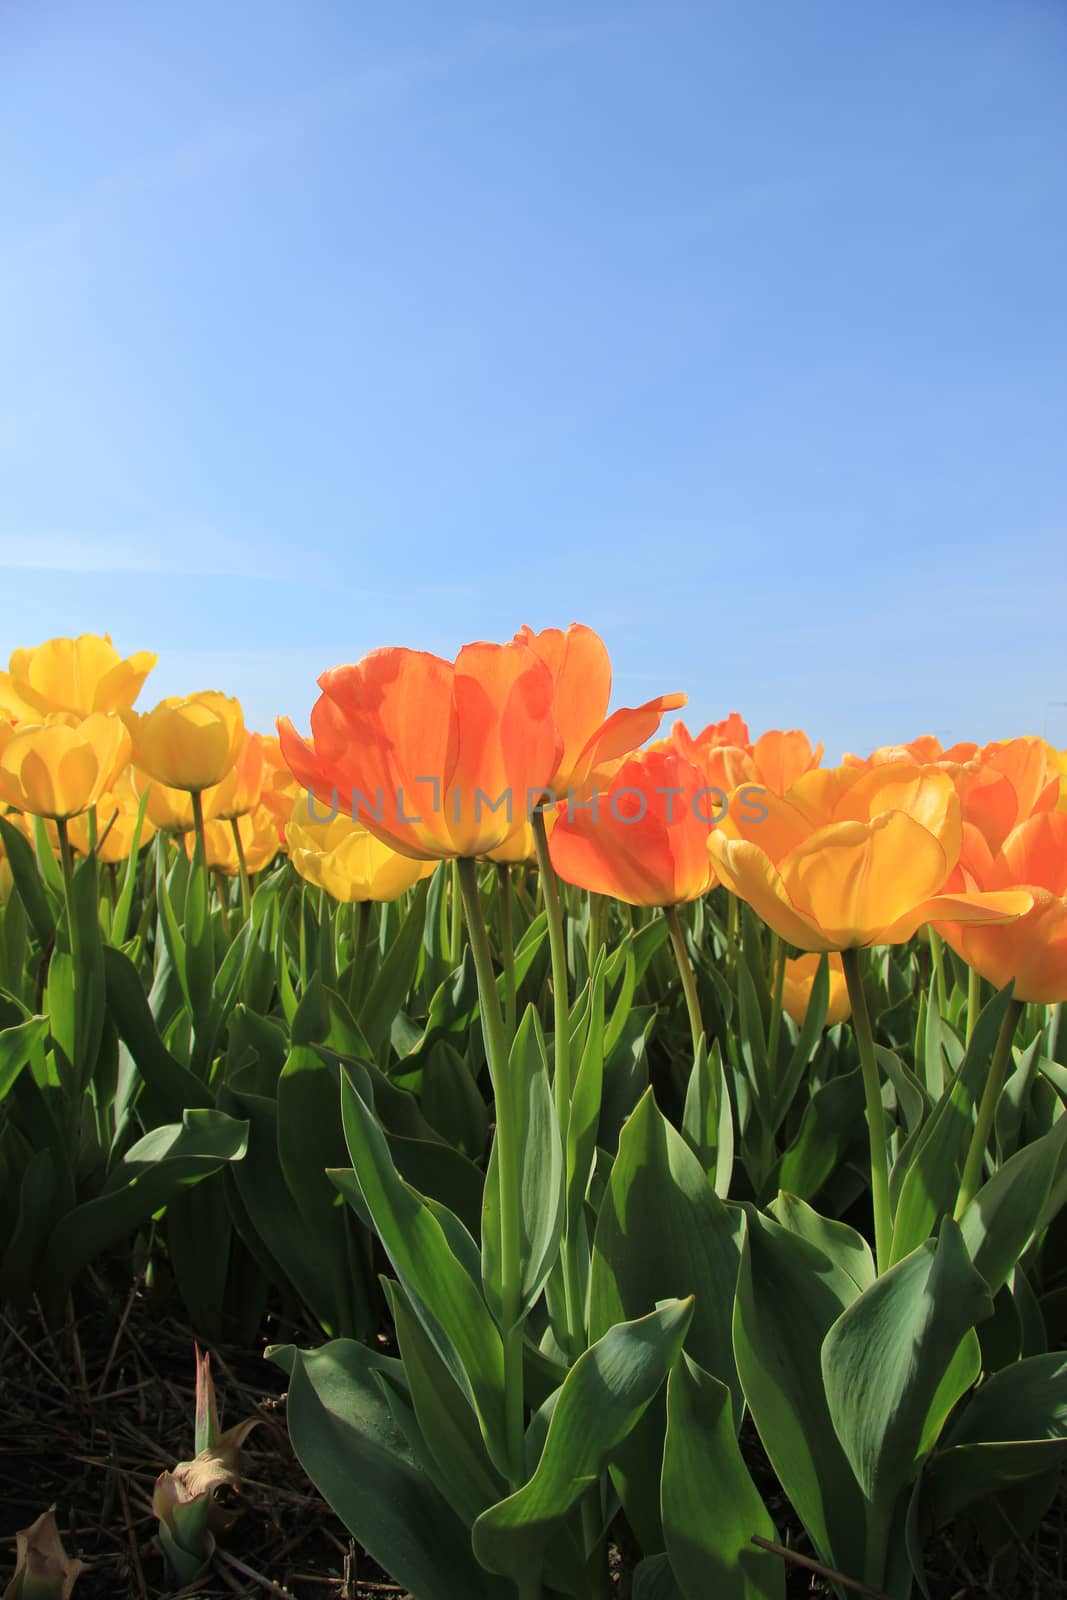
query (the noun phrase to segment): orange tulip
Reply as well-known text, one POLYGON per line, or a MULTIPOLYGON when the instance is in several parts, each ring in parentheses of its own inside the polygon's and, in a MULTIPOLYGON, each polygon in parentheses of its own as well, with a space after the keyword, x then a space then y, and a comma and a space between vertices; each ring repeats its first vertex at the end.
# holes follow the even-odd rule
POLYGON ((301 784, 289 770, 282 752, 279 739, 275 736, 260 736, 264 763, 263 783, 261 801, 274 815, 278 824, 279 840, 283 845, 285 840, 285 827, 291 815, 294 804, 301 794, 301 784))
POLYGON ((226 820, 255 812, 259 805, 263 792, 266 773, 263 736, 245 730, 234 766, 215 789, 204 791, 205 801, 210 794, 211 816, 222 820, 226 820))
POLYGON ((923 924, 949 917, 961 922, 998 922, 1022 915, 1032 903, 1026 892, 981 893, 947 888, 961 849, 960 802, 948 774, 932 769, 890 764, 863 770, 844 768, 810 771, 783 797, 764 795, 767 814, 763 821, 747 823, 734 806, 719 827, 708 835, 708 848, 723 883, 752 906, 784 940, 806 951, 836 950, 907 941, 923 924))
MULTIPOLYGON (((782 1001, 783 1009, 799 1027, 803 1025, 809 1005, 811 993, 822 957, 819 953, 808 953, 785 962, 782 1001)), ((829 999, 825 1025, 832 1026, 848 1019, 851 1010, 841 956, 835 952, 829 955, 829 999)))
POLYGON ((580 887, 639 906, 669 906, 696 899, 708 892, 717 880, 706 848, 716 806, 702 770, 672 752, 642 751, 622 763, 605 792, 585 803, 569 803, 559 814, 549 840, 552 865, 561 878, 580 887))
POLYGON ((374 651, 358 663, 328 670, 319 680, 322 692, 311 713, 312 739, 305 742, 284 717, 278 724, 282 750, 291 772, 326 806, 339 805, 382 841, 415 860, 481 856, 499 846, 525 818, 527 808, 548 788, 561 760, 562 740, 553 717, 554 683, 547 665, 525 644, 476 643, 464 646, 453 663, 424 652, 395 648, 374 651))
POLYGON ((1033 814, 1010 832, 995 856, 977 828, 967 831, 959 878, 966 884, 990 891, 1024 891, 1032 897, 1032 909, 1016 921, 1000 926, 978 927, 961 925, 958 921, 936 923, 937 932, 982 976, 999 988, 1014 980, 1014 996, 1020 1000, 1046 1004, 1067 1000, 1067 813, 1057 811, 1033 814))
POLYGON ((665 712, 685 705, 686 695, 674 692, 654 698, 635 708, 622 708, 608 716, 612 677, 609 655, 601 638, 590 627, 572 622, 566 631, 551 628, 536 633, 525 624, 515 636, 515 642, 529 647, 545 663, 552 675, 554 719, 564 743, 558 764, 547 787, 560 799, 566 798, 570 790, 587 791, 615 763, 641 745, 656 732, 665 712))
POLYGON ((680 755, 701 767, 709 783, 729 793, 745 785, 757 786, 783 795, 803 774, 819 766, 824 745, 813 746, 803 730, 769 730, 753 743, 749 741, 747 726, 735 712, 723 722, 713 724, 694 737, 680 720, 673 725, 670 742, 680 755), (732 737, 744 734, 744 742, 733 742, 732 737))

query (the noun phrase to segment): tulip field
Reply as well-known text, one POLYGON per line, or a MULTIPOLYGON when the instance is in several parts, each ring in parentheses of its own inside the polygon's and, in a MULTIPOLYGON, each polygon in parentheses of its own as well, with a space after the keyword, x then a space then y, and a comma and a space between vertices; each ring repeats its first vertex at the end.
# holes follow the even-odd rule
MULTIPOLYGON (((929 734, 830 763, 802 731, 752 732, 736 712, 696 733, 681 722, 682 692, 612 712, 609 653, 593 630, 575 625, 465 646, 454 661, 395 647, 323 671, 307 731, 280 714, 275 734, 249 732, 238 703, 215 689, 143 705, 155 657, 90 634, 15 650, 0 680, 0 1303, 6 1408, 19 1393, 19 1462, 35 1448, 24 1373, 66 1375, 74 1411, 85 1393, 86 1329, 95 1317, 102 1395, 132 1326, 169 1328, 190 1378, 188 1428, 145 1473, 108 1474, 107 1406, 77 1459, 99 1464, 100 1504, 30 1503, 0 1461, 0 1592, 17 1600, 103 1595, 396 1595, 422 1600, 778 1600, 1067 1594, 1067 1211, 1067 755, 1032 735, 944 748, 929 734), (314 1580, 266 1538, 265 1491, 242 1487, 272 1430, 307 1507, 338 1532, 335 1568, 314 1580), (243 1378, 220 1411, 215 1384, 239 1362, 243 1378), (115 1552, 92 1534, 111 1517, 115 1552)), ((149 1361, 137 1377, 142 1434, 167 1383, 149 1361)))

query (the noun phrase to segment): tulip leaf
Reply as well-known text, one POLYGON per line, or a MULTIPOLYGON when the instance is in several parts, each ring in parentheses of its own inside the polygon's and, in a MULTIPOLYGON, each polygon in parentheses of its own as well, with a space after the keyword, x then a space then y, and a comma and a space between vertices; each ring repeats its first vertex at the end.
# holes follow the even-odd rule
POLYGON ((158 1126, 136 1143, 110 1172, 102 1194, 78 1206, 58 1222, 48 1242, 40 1278, 40 1293, 48 1314, 55 1315, 75 1277, 93 1257, 145 1221, 185 1185, 202 1180, 229 1163, 240 1163, 248 1144, 248 1124, 217 1111, 196 1109, 185 1111, 181 1123, 158 1126))
POLYGON ((858 1290, 862 1291, 872 1285, 877 1275, 871 1248, 863 1236, 843 1222, 820 1216, 814 1209, 792 1194, 781 1192, 768 1209, 778 1223, 813 1243, 852 1279, 858 1290))
POLYGON ((857 1068, 849 1072, 836 1075, 814 1090, 803 1111, 795 1140, 782 1157, 775 1176, 779 1188, 806 1200, 818 1194, 832 1174, 862 1125, 864 1098, 861 1071, 857 1068))
POLYGON ((454 1600, 459 1593, 474 1600, 511 1600, 512 1588, 485 1571, 472 1555, 468 1530, 420 1466, 391 1413, 383 1384, 404 1379, 400 1364, 349 1340, 336 1340, 315 1351, 301 1351, 292 1346, 270 1348, 266 1354, 289 1374, 287 1420, 294 1451, 311 1480, 354 1537, 397 1582, 424 1600, 454 1600))
POLYGON ((354 1181, 414 1311, 458 1386, 475 1410, 492 1460, 499 1470, 506 1471, 507 1456, 503 1407, 503 1348, 499 1330, 462 1254, 462 1225, 442 1207, 432 1203, 399 1176, 380 1126, 360 1095, 348 1066, 342 1067, 342 1112, 345 1135, 355 1177, 341 1172, 330 1175, 345 1193, 354 1181))
POLYGON ((745 1398, 772 1466, 821 1557, 827 1564, 847 1573, 861 1572, 864 1561, 866 1514, 863 1497, 830 1418, 819 1357, 827 1332, 858 1296, 856 1281, 817 1246, 768 1218, 749 1212, 734 1310, 734 1349, 745 1398))
MULTIPOLYGON (((521 1323, 538 1298, 558 1255, 564 1212, 564 1172, 560 1137, 549 1079, 545 1043, 535 1008, 530 1004, 523 1017, 510 1052, 505 1091, 512 1097, 509 1109, 497 1108, 498 1125, 504 1114, 509 1115, 522 1156, 520 1220, 521 1228, 521 1286, 516 1318, 521 1323)), ((501 1294, 501 1203, 499 1189, 499 1140, 494 1140, 486 1177, 481 1219, 482 1273, 485 1295, 502 1330, 506 1332, 501 1294)))
POLYGON ((558 1526, 607 1466, 614 1448, 624 1439, 655 1396, 677 1358, 692 1314, 692 1300, 673 1300, 641 1319, 616 1325, 579 1357, 563 1384, 553 1408, 542 1453, 534 1473, 523 1487, 483 1513, 473 1527, 473 1546, 478 1559, 491 1571, 526 1580, 539 1570, 545 1550, 558 1526))
POLYGON ((55 915, 40 876, 32 847, 22 832, 4 817, 0 815, 0 840, 11 871, 12 879, 35 937, 39 945, 46 946, 52 937, 55 927, 55 915))
POLYGON ((973 1104, 988 1074, 993 1049, 1011 993, 1004 989, 985 1007, 976 1024, 972 1040, 955 1078, 947 1087, 936 1107, 905 1145, 891 1176, 891 1192, 895 1199, 895 1209, 891 1265, 901 1260, 933 1233, 940 1217, 952 1211, 959 1185, 958 1164, 971 1131, 973 1104))
POLYGON ((605 1051, 603 951, 597 956, 588 987, 588 1024, 572 1089, 565 1133, 566 1157, 566 1232, 573 1233, 586 1196, 594 1161, 602 1098, 605 1051))
POLYGON ((754 1533, 774 1541, 775 1528, 748 1471, 737 1443, 729 1389, 682 1352, 667 1381, 667 1424, 662 1473, 662 1519, 667 1553, 674 1576, 685 1600, 704 1600, 711 1593, 719 1600, 784 1600, 785 1586, 782 1560, 752 1544, 754 1533))
POLYGON ((688 1083, 682 1118, 681 1132, 703 1168, 711 1177, 715 1193, 724 1200, 728 1197, 734 1158, 734 1133, 732 1108, 718 1039, 713 1040, 710 1050, 703 1034, 700 1039, 688 1083))
POLYGON ((41 1015, 34 1015, 21 1022, 0 1030, 0 1102, 5 1097, 29 1059, 33 1048, 44 1043, 48 1036, 49 1026, 48 1017, 41 1015))
POLYGON ((152 1121, 176 1120, 186 1108, 210 1108, 213 1100, 205 1085, 167 1050, 160 1037, 139 977, 132 963, 124 953, 110 946, 104 946, 103 957, 108 1011, 121 1038, 130 1052, 145 1086, 145 1098, 154 1111, 152 1121))
POLYGON ((933 1444, 949 1411, 979 1374, 980 1358, 973 1324, 992 1313, 992 1302, 984 1281, 972 1265, 958 1226, 947 1217, 937 1242, 928 1240, 869 1287, 844 1312, 825 1337, 821 1361, 828 1407, 839 1439, 870 1505, 873 1531, 864 1575, 869 1583, 882 1582, 890 1528, 900 1493, 915 1479, 924 1452, 933 1444))
POLYGON ((1005 1283, 1038 1226, 1067 1145, 1067 1113, 1056 1122, 1050 1132, 1015 1152, 977 1192, 960 1218, 961 1233, 973 1261, 993 1295, 1005 1283))
POLYGON ((1060 1352, 1023 1359, 993 1375, 977 1390, 946 1435, 943 1445, 930 1458, 923 1478, 934 1527, 942 1525, 972 1502, 1059 1467, 1067 1458, 1067 1358, 1060 1352))
POLYGON ((421 952, 428 882, 425 878, 417 886, 406 909, 399 931, 388 949, 359 1012, 358 1023, 369 1045, 372 1059, 383 1065, 394 1020, 401 1009, 414 980, 421 952))

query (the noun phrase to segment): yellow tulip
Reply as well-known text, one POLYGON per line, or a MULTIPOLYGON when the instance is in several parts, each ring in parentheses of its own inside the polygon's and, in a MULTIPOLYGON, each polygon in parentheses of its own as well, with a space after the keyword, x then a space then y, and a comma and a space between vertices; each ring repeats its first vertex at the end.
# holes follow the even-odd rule
POLYGON ((315 820, 326 812, 326 806, 316 805, 313 817, 306 797, 296 801, 286 832, 290 858, 299 875, 335 899, 347 903, 364 901, 391 902, 435 869, 436 862, 420 861, 398 854, 342 812, 330 821, 315 820))
POLYGON ((109 635, 84 634, 76 638, 53 638, 32 649, 17 649, 11 655, 8 673, 0 673, 0 709, 22 720, 39 721, 42 714, 67 711, 80 715, 131 708, 157 658, 153 652, 139 651, 124 660, 113 646, 109 635))
POLYGON ((245 730, 236 763, 217 787, 217 792, 204 791, 205 815, 208 815, 207 798, 211 796, 210 815, 219 819, 227 820, 255 812, 260 803, 265 779, 264 742, 261 735, 245 730))
MULTIPOLYGON (((783 1009, 799 1027, 803 1025, 807 1013, 810 997, 821 959, 819 953, 809 953, 785 962, 782 1002, 783 1009)), ((850 1014, 850 1006, 842 961, 839 953, 829 955, 829 999, 825 1025, 829 1026, 846 1021, 850 1014)))
MULTIPOLYGON (((117 863, 127 860, 130 854, 140 801, 140 793, 135 785, 135 770, 128 765, 96 803, 97 820, 95 852, 99 860, 106 863, 117 863)), ((72 846, 83 855, 89 854, 89 818, 84 814, 71 819, 69 835, 72 846)), ((149 842, 157 830, 146 811, 140 832, 139 847, 149 842)))
POLYGON ((216 691, 205 691, 186 697, 168 697, 147 713, 124 712, 124 718, 132 734, 134 762, 150 779, 195 794, 220 783, 233 768, 241 748, 244 731, 243 716, 239 702, 216 691))
POLYGON ((26 813, 63 820, 85 811, 100 801, 130 759, 131 738, 119 715, 112 713, 94 713, 82 719, 62 714, 49 717, 43 723, 14 725, 0 720, 0 800, 26 813))

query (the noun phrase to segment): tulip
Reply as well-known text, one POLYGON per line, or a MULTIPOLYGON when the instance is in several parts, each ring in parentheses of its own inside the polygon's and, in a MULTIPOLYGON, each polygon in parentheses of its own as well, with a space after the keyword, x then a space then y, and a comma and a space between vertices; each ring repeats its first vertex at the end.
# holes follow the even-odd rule
POLYGON ((260 803, 265 781, 264 743, 261 735, 245 730, 234 766, 217 787, 217 792, 205 791, 205 814, 223 820, 230 820, 256 811, 260 803), (207 802, 209 793, 211 797, 210 812, 207 802))
MULTIPOLYGON (((96 826, 95 853, 100 861, 112 864, 127 860, 131 853, 140 803, 140 794, 136 785, 135 769, 127 765, 96 803, 96 826)), ((70 841, 75 850, 86 856, 90 851, 90 832, 88 815, 83 814, 71 818, 69 826, 70 841)), ((138 847, 148 843, 156 832, 156 827, 146 813, 142 821, 138 847)))
POLYGON ((780 799, 766 795, 767 819, 756 824, 740 822, 734 807, 707 840, 713 863, 726 886, 750 904, 785 941, 806 951, 839 950, 908 941, 920 927, 949 917, 962 923, 999 922, 1023 915, 1031 904, 1025 892, 945 891, 962 846, 960 802, 949 775, 935 769, 889 764, 859 772, 845 768, 809 773, 780 799))
POLYGON ((700 769, 671 752, 644 751, 623 762, 606 790, 593 801, 563 807, 550 836, 551 865, 565 882, 639 906, 677 905, 700 897, 713 887, 717 879, 707 850, 711 826, 706 780, 700 769))
POLYGON ((753 743, 749 741, 747 726, 735 712, 726 721, 710 725, 695 737, 690 735, 683 722, 675 722, 669 743, 680 754, 703 769, 708 783, 728 793, 747 785, 783 794, 807 772, 819 766, 823 752, 823 744, 813 746, 803 730, 769 730, 753 743))
POLYGON ((260 736, 264 763, 263 786, 261 796, 262 802, 277 819, 279 842, 284 845, 285 839, 285 828, 291 815, 293 806, 302 791, 300 782, 289 770, 282 752, 279 739, 274 736, 260 736))
MULTIPOLYGON (((243 862, 245 873, 253 875, 266 867, 281 850, 273 815, 263 806, 232 819, 205 821, 204 833, 206 866, 230 877, 241 876, 243 862)), ((187 856, 193 858, 195 845, 192 831, 187 829, 183 840, 187 856)))
POLYGON ((141 651, 124 660, 114 648, 109 635, 84 634, 76 638, 54 638, 33 649, 17 649, 11 655, 8 673, 0 673, 0 712, 10 703, 19 721, 39 721, 42 713, 65 712, 83 715, 131 708, 157 658, 153 652, 141 651))
POLYGON ((234 766, 241 748, 245 728, 239 702, 216 691, 205 691, 185 698, 169 696, 148 713, 124 712, 124 717, 133 739, 133 761, 148 777, 165 785, 197 794, 221 782, 234 766))
POLYGON ((330 669, 319 680, 322 692, 311 713, 312 741, 304 741, 284 717, 278 724, 281 747, 290 770, 323 804, 347 806, 377 838, 403 854, 422 860, 482 856, 502 844, 525 816, 527 804, 548 789, 559 763, 563 743, 553 718, 554 680, 545 664, 527 645, 477 643, 463 647, 454 664, 424 652, 393 648, 374 651, 357 664, 330 669))
POLYGON ((609 655, 601 638, 588 626, 572 623, 567 630, 549 629, 536 633, 525 624, 515 636, 515 642, 527 645, 550 669, 554 686, 553 713, 564 745, 557 766, 547 787, 561 799, 571 790, 587 790, 601 773, 650 738, 658 728, 664 713, 685 705, 686 695, 674 692, 654 698, 635 708, 622 708, 608 716, 612 677, 609 655))
POLYGON ((1032 815, 1011 831, 995 856, 978 830, 968 833, 961 864, 962 880, 991 892, 1026 892, 1032 899, 1032 909, 1017 920, 1000 926, 967 926, 955 920, 936 923, 937 930, 973 969, 1000 989, 1012 980, 1015 1000, 1051 1004, 1067 1000, 1067 813, 1057 811, 1032 815))
POLYGON ((130 737, 119 716, 113 713, 93 713, 82 719, 62 714, 51 715, 42 723, 19 723, 17 727, 0 720, 0 801, 32 815, 64 820, 89 809, 105 794, 130 759, 130 737))
POLYGON ((435 871, 435 862, 421 862, 397 853, 343 813, 327 821, 321 820, 313 804, 303 797, 296 802, 286 830, 290 860, 300 876, 342 903, 394 901, 421 879, 435 871))
MULTIPOLYGON (((817 953, 808 953, 785 962, 782 998, 782 1007, 799 1027, 803 1025, 809 1007, 811 992, 823 958, 817 953)), ((830 1026, 846 1021, 851 1013, 843 965, 839 953, 829 955, 829 1000, 824 1025, 830 1026)))
POLYGON ((1021 738, 985 746, 965 762, 951 762, 944 756, 941 763, 953 778, 960 796, 962 821, 980 830, 992 853, 996 854, 1011 831, 1030 816, 1055 809, 1060 798, 1060 775, 1044 742, 1033 738, 1021 738))

